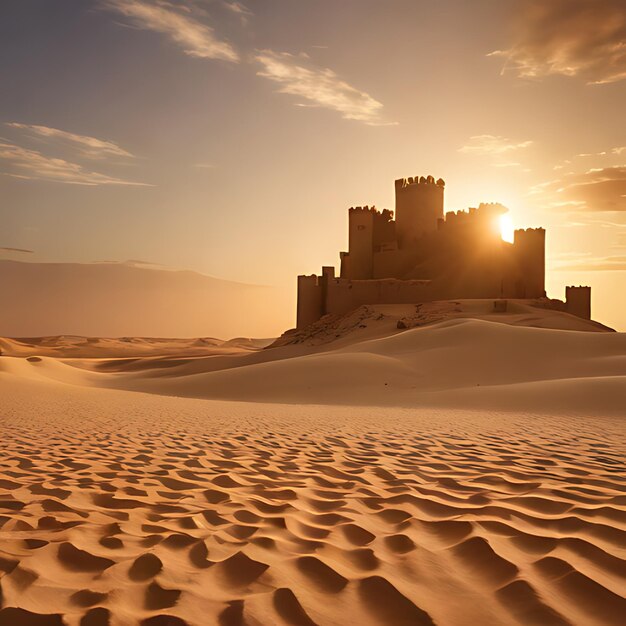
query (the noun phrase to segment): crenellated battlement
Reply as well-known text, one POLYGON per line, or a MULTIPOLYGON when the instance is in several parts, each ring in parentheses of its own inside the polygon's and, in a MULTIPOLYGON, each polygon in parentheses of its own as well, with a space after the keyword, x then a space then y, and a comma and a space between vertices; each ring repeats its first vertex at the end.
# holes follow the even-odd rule
POLYGON ((539 228, 516 229, 514 232, 514 236, 531 236, 535 235, 539 236, 539 235, 543 236, 546 232, 544 228, 538 227, 539 228))
POLYGON ((307 285, 317 287, 319 283, 319 276, 314 274, 310 275, 299 275, 298 280, 299 284, 307 285))
POLYGON ((367 206, 359 206, 355 207, 350 207, 349 209, 349 213, 364 213, 381 214, 381 212, 374 206, 371 207, 367 206))
POLYGON ((434 185, 441 188, 445 187, 445 181, 441 178, 435 180, 431 174, 427 176, 419 176, 397 179, 395 182, 396 191, 417 185, 434 185))
POLYGON ((467 210, 459 210, 451 211, 445 214, 443 225, 449 224, 454 225, 462 223, 473 222, 476 220, 491 219, 492 217, 506 213, 507 209, 499 203, 482 203, 477 207, 471 207, 467 210))
POLYGON ((349 214, 371 214, 378 218, 382 218, 390 222, 393 218, 394 212, 388 209, 379 210, 374 206, 371 207, 367 206, 362 207, 356 206, 358 207, 349 207, 349 214))

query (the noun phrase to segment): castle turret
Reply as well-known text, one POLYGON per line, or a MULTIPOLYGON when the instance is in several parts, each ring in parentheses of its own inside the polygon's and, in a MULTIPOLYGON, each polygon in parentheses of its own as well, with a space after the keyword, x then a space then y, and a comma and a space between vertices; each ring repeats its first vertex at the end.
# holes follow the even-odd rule
POLYGON ((566 311, 571 314, 586 319, 591 319, 591 287, 587 286, 566 286, 566 311))
POLYGON ((522 298, 536 298, 545 297, 545 229, 541 228, 531 229, 514 231, 514 253, 516 264, 515 297, 522 298))
POLYGON ((367 207, 349 208, 349 251, 347 256, 342 259, 342 278, 359 279, 368 279, 372 277, 374 238, 374 225, 376 209, 367 207))
POLYGON ((444 217, 444 190, 445 182, 439 178, 436 182, 432 176, 422 177, 395 180, 396 208, 396 234, 400 248, 407 248, 412 246, 424 235, 436 231, 438 226, 438 220, 444 217))

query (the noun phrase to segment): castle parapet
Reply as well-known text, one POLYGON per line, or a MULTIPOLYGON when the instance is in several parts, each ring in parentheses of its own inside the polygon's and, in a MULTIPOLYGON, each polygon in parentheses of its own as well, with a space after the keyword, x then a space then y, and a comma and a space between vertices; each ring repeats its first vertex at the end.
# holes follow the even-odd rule
POLYGON ((442 188, 445 187, 445 181, 441 178, 435 180, 431 174, 427 176, 419 176, 396 179, 395 182, 395 186, 396 192, 407 187, 414 185, 435 185, 442 188))
POLYGON ((362 207, 358 206, 356 207, 351 207, 348 209, 349 215, 352 214, 370 214, 374 215, 378 219, 382 218, 387 221, 389 221, 393 219, 394 212, 388 209, 379 210, 374 206, 371 207, 367 206, 362 207))
POLYGON ((499 228, 496 219, 501 215, 507 212, 507 209, 499 203, 482 203, 477 207, 471 207, 467 210, 461 210, 451 211, 445 214, 443 223, 439 224, 439 230, 449 227, 455 228, 459 226, 474 225, 478 228, 484 228, 484 232, 490 232, 499 236, 499 228), (484 225, 489 222, 488 227, 484 225))

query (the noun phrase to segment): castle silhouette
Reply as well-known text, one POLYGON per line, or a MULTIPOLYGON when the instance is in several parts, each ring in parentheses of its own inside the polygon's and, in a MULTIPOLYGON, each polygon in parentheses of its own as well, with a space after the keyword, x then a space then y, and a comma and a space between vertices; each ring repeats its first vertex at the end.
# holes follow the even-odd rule
MULTIPOLYGON (((349 208, 349 250, 341 253, 340 277, 335 277, 335 267, 322 267, 322 275, 298 276, 297 327, 302 329, 327 314, 344 314, 364 304, 409 304, 452 299, 545 299, 545 228, 515 230, 513 244, 501 239, 499 217, 508 210, 499 204, 481 204, 476 208, 444 214, 444 180, 422 177, 395 180, 395 221, 393 211, 366 207, 349 208)), ((590 287, 566 287, 566 303, 552 300, 545 304, 590 320, 590 287)), ((501 301, 495 308, 506 308, 501 301)))

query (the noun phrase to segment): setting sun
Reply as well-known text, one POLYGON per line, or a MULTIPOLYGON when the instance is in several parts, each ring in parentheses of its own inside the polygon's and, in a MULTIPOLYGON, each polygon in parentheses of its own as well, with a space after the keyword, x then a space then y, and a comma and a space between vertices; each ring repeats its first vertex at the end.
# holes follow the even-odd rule
POLYGON ((501 238, 505 241, 512 243, 514 239, 514 229, 512 220, 510 214, 507 213, 500 216, 499 223, 501 238))

